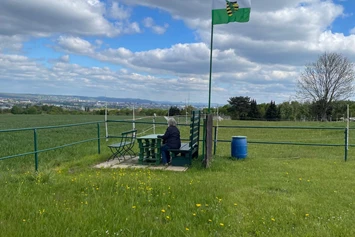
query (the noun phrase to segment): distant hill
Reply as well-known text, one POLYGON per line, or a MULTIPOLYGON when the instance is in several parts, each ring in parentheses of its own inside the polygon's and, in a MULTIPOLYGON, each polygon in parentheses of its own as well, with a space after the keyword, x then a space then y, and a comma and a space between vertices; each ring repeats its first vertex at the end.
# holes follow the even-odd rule
POLYGON ((47 101, 52 100, 71 100, 75 99, 79 100, 96 101, 118 102, 135 103, 155 103, 154 101, 142 99, 130 98, 123 98, 101 97, 92 97, 86 96, 64 95, 55 95, 35 94, 31 94, 9 93, 1 93, 0 91, 0 97, 16 99, 27 100, 39 100, 43 101, 43 100, 47 101))
MULTIPOLYGON (((122 98, 106 97, 102 96, 98 97, 80 96, 72 95, 54 95, 38 94, 16 93, 0 93, 0 97, 13 99, 18 100, 28 100, 40 102, 51 102, 83 100, 92 102, 103 101, 111 103, 116 103, 114 102, 120 103, 143 104, 154 104, 175 105, 179 105, 183 106, 186 104, 183 102, 159 101, 154 101, 145 99, 131 98, 122 98)), ((190 105, 196 106, 201 108, 207 105, 203 103, 193 103, 190 105)))

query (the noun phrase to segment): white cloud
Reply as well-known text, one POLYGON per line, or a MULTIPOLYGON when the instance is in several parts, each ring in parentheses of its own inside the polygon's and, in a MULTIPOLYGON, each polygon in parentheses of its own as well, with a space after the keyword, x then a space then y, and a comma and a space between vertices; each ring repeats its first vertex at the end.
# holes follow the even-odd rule
POLYGON ((65 55, 61 56, 59 60, 62 62, 68 63, 70 59, 70 56, 68 55, 65 55))
POLYGON ((4 50, 5 49, 12 51, 18 51, 21 49, 22 49, 23 44, 22 43, 25 39, 25 37, 17 35, 9 36, 0 34, 0 52, 4 50))
POLYGON ((350 34, 355 34, 355 26, 354 28, 350 30, 350 34))
POLYGON ((58 39, 58 46, 59 46, 64 50, 71 53, 81 54, 88 55, 92 55, 94 52, 94 48, 91 44, 91 43, 78 37, 70 37, 60 36, 58 39))
POLYGON ((113 2, 110 11, 110 15, 113 19, 124 20, 129 19, 131 14, 131 10, 116 2, 113 2))
MULTIPOLYGON (((129 0, 115 1, 109 6, 97 0, 81 0, 73 1, 65 0, 49 4, 42 0, 35 0, 21 4, 7 0, 3 0, 0 4, 0 22, 6 22, 0 25, 0 52, 11 47, 15 50, 21 49, 23 36, 27 34, 33 36, 54 34, 58 31, 62 35, 57 40, 57 50, 68 54, 54 63, 52 68, 45 67, 27 58, 13 55, 0 55, 1 62, 7 66, 12 59, 14 79, 18 80, 39 78, 41 85, 53 84, 53 88, 63 88, 66 84, 70 91, 97 93, 108 90, 115 97, 137 97, 149 99, 170 99, 174 101, 184 100, 190 92, 191 101, 207 101, 208 97, 210 25, 210 10, 211 5, 199 0, 182 1, 140 0, 129 0), (139 23, 130 19, 136 5, 142 5, 151 8, 157 8, 171 14, 174 19, 181 20, 196 33, 197 42, 176 44, 165 48, 158 48, 137 52, 130 48, 114 47, 106 44, 104 37, 109 36, 140 33, 147 29, 159 34, 165 33, 169 25, 155 22, 152 17, 140 16, 145 19, 139 23), (104 67, 100 68, 87 68, 74 64, 69 64, 69 54, 85 55, 94 59, 123 67, 116 72, 104 67), (101 40, 88 41, 85 36, 97 35, 101 40), (38 16, 29 13, 28 9, 34 10, 40 5, 38 16), (110 17, 111 22, 103 17, 110 17), (174 96, 169 95, 174 90, 174 96), (75 88, 76 82, 79 88, 75 88)), ((335 51, 355 60, 355 28, 351 30, 352 35, 348 36, 331 31, 334 20, 344 16, 344 9, 333 1, 311 0, 277 0, 267 2, 253 1, 251 19, 249 23, 220 25, 214 27, 212 90, 212 100, 225 104, 229 97, 240 95, 247 95, 262 103, 274 100, 281 102, 288 99, 294 92, 296 80, 305 63, 315 61, 323 51, 335 51)), ((0 81, 11 77, 10 69, 0 66, 0 81)))
POLYGON ((146 28, 150 28, 152 29, 154 33, 159 34, 164 34, 169 26, 170 25, 166 23, 162 26, 160 26, 156 25, 153 19, 154 18, 148 17, 147 17, 143 19, 143 24, 146 28))
POLYGON ((153 18, 149 17, 145 17, 147 18, 144 18, 143 23, 144 26, 148 28, 152 27, 154 25, 154 21, 153 18))
POLYGON ((44 36, 59 32, 62 33, 86 35, 102 35, 111 36, 120 33, 103 16, 105 9, 104 5, 96 1, 96 5, 92 0, 90 4, 87 0, 78 0, 74 1, 70 0, 53 1, 39 0, 24 1, 2 0, 0 3, 0 34, 5 35, 21 35, 44 36))

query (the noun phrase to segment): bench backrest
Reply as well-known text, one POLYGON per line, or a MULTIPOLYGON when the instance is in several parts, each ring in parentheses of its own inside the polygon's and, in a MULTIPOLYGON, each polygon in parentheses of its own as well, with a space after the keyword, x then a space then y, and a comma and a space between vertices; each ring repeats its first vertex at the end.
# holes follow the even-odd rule
POLYGON ((200 123, 201 111, 192 111, 192 114, 190 126, 190 137, 189 146, 192 148, 198 147, 199 142, 200 128, 200 123))
POLYGON ((136 138, 137 130, 135 129, 133 130, 132 130, 121 133, 122 141, 122 142, 133 143, 135 142, 136 138))

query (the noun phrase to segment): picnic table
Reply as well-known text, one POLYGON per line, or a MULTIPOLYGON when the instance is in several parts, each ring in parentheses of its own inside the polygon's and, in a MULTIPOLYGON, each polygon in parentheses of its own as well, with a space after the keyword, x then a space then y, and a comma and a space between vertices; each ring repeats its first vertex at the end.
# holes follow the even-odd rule
POLYGON ((136 137, 139 147, 139 163, 142 164, 147 164, 151 163, 152 164, 159 165, 161 162, 161 150, 160 152, 161 144, 161 140, 163 139, 156 137, 159 135, 164 135, 162 134, 150 134, 140 137, 136 137))

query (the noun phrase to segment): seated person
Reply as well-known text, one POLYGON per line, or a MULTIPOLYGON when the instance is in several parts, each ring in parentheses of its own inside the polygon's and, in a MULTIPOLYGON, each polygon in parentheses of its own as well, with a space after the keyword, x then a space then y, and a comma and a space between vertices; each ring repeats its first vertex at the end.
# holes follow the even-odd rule
POLYGON ((162 136, 158 136, 158 138, 162 138, 163 140, 163 146, 161 147, 162 161, 163 165, 168 165, 170 162, 170 154, 168 150, 169 149, 178 149, 181 147, 180 132, 176 125, 177 124, 174 118, 169 118, 168 121, 168 127, 166 130, 165 134, 162 136))

